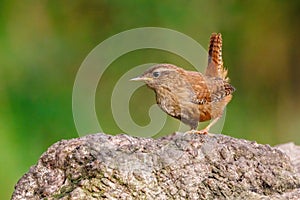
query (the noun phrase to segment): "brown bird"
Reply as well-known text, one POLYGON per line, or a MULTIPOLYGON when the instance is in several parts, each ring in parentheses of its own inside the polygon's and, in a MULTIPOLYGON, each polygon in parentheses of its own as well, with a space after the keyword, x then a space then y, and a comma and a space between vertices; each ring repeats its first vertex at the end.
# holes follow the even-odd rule
POLYGON ((204 75, 195 71, 188 71, 171 64, 157 64, 146 71, 140 76, 130 80, 137 81, 144 81, 148 87, 154 90, 156 94, 156 101, 161 109, 171 116, 180 120, 191 127, 190 133, 206 134, 222 115, 225 107, 230 101, 235 88, 229 84, 229 79, 227 76, 227 70, 223 67, 222 54, 222 41, 221 34, 213 33, 210 38, 210 42, 208 56, 208 64, 204 75), (212 120, 207 127, 197 132, 198 123, 209 120, 212 120))

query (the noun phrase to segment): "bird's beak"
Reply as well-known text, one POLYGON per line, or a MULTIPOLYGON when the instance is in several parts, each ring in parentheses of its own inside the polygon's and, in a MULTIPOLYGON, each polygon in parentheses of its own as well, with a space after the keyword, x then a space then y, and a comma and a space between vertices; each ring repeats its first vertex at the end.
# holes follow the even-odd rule
POLYGON ((138 77, 130 79, 130 81, 144 81, 151 80, 151 78, 147 77, 138 77))

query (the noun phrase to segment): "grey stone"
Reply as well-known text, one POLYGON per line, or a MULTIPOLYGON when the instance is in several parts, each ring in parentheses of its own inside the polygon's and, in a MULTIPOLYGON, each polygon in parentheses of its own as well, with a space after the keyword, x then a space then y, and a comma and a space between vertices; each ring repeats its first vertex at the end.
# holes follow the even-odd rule
POLYGON ((112 136, 100 133, 70 140, 63 140, 52 145, 40 158, 37 164, 30 169, 17 183, 12 198, 13 200, 24 199, 137 199, 300 199, 300 180, 298 164, 299 160, 290 158, 290 154, 282 146, 272 147, 245 140, 222 135, 203 135, 176 133, 159 139, 140 138, 123 135, 112 136))

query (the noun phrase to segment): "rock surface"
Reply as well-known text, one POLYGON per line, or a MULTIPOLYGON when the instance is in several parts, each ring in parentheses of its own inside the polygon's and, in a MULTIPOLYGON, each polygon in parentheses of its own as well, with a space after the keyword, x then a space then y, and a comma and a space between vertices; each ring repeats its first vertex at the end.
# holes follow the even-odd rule
POLYGON ((100 133, 70 140, 63 140, 52 145, 40 158, 37 164, 30 169, 17 183, 12 198, 13 200, 22 199, 127 199, 300 199, 300 176, 297 170, 297 161, 289 158, 288 150, 291 146, 286 147, 282 146, 272 147, 241 139, 237 139, 222 135, 201 135, 177 133, 160 139, 138 138, 125 135, 111 136, 100 133))

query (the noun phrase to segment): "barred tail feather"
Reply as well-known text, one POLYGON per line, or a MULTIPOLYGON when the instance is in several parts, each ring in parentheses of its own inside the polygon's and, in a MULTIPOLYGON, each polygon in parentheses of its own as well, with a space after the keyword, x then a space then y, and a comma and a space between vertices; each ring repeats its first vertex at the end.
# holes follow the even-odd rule
POLYGON ((208 63, 205 74, 208 76, 217 77, 221 78, 224 80, 228 81, 229 79, 227 76, 227 69, 225 69, 223 65, 222 54, 222 37, 220 33, 212 33, 211 38, 210 36, 210 41, 208 55, 208 63))

